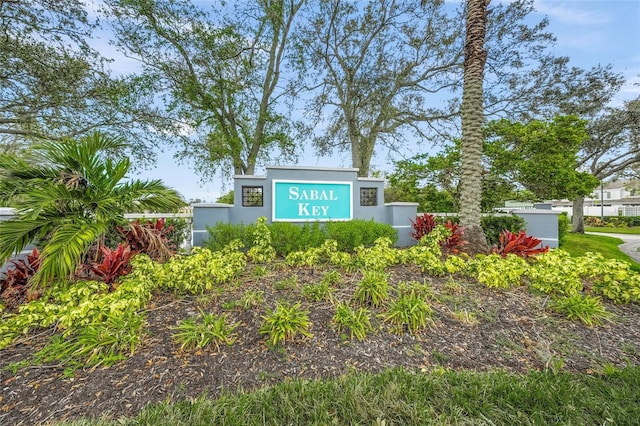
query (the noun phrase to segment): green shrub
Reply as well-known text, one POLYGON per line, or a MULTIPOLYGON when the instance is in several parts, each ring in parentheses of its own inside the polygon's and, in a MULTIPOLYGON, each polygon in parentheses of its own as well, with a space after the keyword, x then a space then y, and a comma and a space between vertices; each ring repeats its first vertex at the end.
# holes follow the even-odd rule
POLYGON ((555 311, 564 314, 571 320, 579 320, 589 326, 600 324, 604 320, 610 320, 611 315, 603 306, 600 298, 581 294, 573 294, 575 295, 554 298, 550 304, 550 308, 555 311))
POLYGON ((240 323, 228 324, 226 316, 219 316, 212 313, 207 313, 200 310, 200 321, 196 321, 196 318, 188 318, 181 321, 178 325, 174 327, 173 339, 181 345, 181 350, 187 351, 198 348, 203 348, 211 344, 215 346, 216 351, 219 351, 221 344, 232 345, 235 341, 235 337, 233 333, 240 323))
POLYGON ((600 220, 600 217, 594 216, 585 216, 585 224, 592 226, 605 226, 628 227, 640 227, 640 216, 603 216, 604 222, 600 220))
POLYGON ((505 216, 491 216, 482 216, 482 227, 485 233, 487 240, 487 242, 490 246, 499 244, 499 236, 505 229, 513 233, 518 233, 525 229, 525 221, 520 217, 515 215, 505 216))
POLYGON ((354 337, 361 341, 365 338, 368 332, 372 330, 370 319, 371 314, 369 310, 361 307, 356 310, 356 309, 351 308, 347 302, 338 302, 335 307, 336 311, 331 321, 336 325, 338 332, 349 331, 351 340, 354 337))
POLYGON ((276 251, 273 247, 271 241, 271 232, 269 228, 266 224, 266 217, 261 217, 256 221, 256 225, 253 234, 253 246, 248 250, 247 255, 254 263, 268 263, 274 260, 276 256, 276 251))
POLYGON ((316 284, 311 284, 303 286, 301 293, 307 299, 314 302, 318 302, 329 299, 331 295, 335 290, 335 288, 331 287, 329 283, 324 281, 316 284))
POLYGON ((302 251, 310 247, 319 247, 327 238, 325 230, 321 227, 319 222, 304 223, 303 225, 287 222, 276 222, 269 225, 271 233, 272 245, 275 249, 278 255, 285 257, 290 253, 297 251, 302 251))
POLYGON ((209 236, 205 244, 205 247, 213 251, 221 250, 233 240, 239 240, 247 250, 253 246, 253 241, 255 229, 255 225, 253 224, 248 225, 242 224, 230 224, 219 222, 212 226, 207 226, 209 236))
POLYGON ((291 340, 299 333, 307 337, 312 337, 312 335, 308 330, 311 324, 308 315, 309 312, 303 309, 300 302, 292 305, 286 302, 278 302, 275 310, 268 310, 266 315, 262 317, 264 321, 258 333, 266 335, 270 344, 274 346, 286 340, 291 340))
MULTIPOLYGON (((320 247, 326 240, 331 239, 337 241, 339 251, 352 252, 359 246, 372 246, 379 237, 388 237, 394 244, 397 240, 397 233, 391 225, 357 219, 352 221, 338 222, 329 222, 322 224, 315 222, 300 224, 285 222, 279 222, 267 224, 271 237, 271 244, 279 256, 284 257, 294 252, 304 251, 309 248, 320 247)), ((206 243, 206 247, 215 251, 221 249, 234 240, 240 240, 248 251, 254 246, 254 234, 256 225, 232 224, 217 223, 216 225, 208 227, 209 237, 206 243)))
POLYGON ((372 270, 363 271, 363 277, 358 283, 353 298, 363 305, 368 305, 376 307, 381 305, 389 296, 389 290, 388 277, 384 272, 372 270))
POLYGON ((372 246, 378 238, 383 237, 389 238, 394 244, 397 240, 397 233, 390 224, 377 223, 372 220, 368 221, 359 219, 354 220, 342 222, 326 222, 325 227, 328 239, 332 239, 338 241, 338 251, 353 252, 357 246, 372 246))
POLYGON ((560 245, 562 244, 566 236, 569 232, 571 228, 570 227, 570 221, 566 212, 562 212, 558 217, 558 240, 560 245))
POLYGON ((428 322, 431 322, 433 311, 427 302, 414 291, 408 293, 400 294, 397 299, 390 303, 386 312, 380 315, 384 321, 394 324, 398 333, 407 332, 414 333, 426 327, 428 322))

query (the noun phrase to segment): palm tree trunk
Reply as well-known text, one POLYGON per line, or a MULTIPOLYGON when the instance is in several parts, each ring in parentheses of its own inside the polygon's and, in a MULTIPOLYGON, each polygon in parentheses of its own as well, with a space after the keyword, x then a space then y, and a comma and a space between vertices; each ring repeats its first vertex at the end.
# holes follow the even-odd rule
POLYGON ((482 167, 481 165, 483 141, 482 126, 484 121, 483 106, 483 86, 484 68, 487 54, 483 47, 486 33, 487 13, 488 5, 490 0, 468 0, 467 7, 463 97, 461 109, 462 124, 461 169, 460 215, 460 224, 465 230, 465 238, 467 242, 466 250, 469 254, 484 253, 488 251, 487 242, 481 224, 482 167))
POLYGON ((575 199, 572 204, 572 232, 584 234, 584 196, 580 196, 575 199))

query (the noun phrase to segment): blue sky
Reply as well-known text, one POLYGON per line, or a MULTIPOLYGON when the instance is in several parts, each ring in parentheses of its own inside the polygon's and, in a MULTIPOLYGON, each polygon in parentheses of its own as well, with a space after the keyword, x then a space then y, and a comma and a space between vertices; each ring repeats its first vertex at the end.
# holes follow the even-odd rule
MULTIPOLYGON (((549 29, 557 38, 557 43, 553 50, 556 55, 570 57, 570 65, 587 68, 600 64, 611 64, 617 72, 622 73, 628 82, 615 100, 616 105, 640 95, 640 0, 536 0, 535 5, 539 19, 546 15, 549 19, 549 29)), ((187 164, 177 164, 169 151, 160 156, 156 169, 140 172, 135 178, 148 179, 161 179, 169 186, 177 190, 188 200, 197 198, 211 202, 232 188, 232 183, 219 180, 203 184, 187 164)), ((349 158, 327 157, 318 158, 312 155, 304 155, 297 165, 307 166, 350 167, 349 158)), ((381 170, 390 170, 386 157, 376 157, 372 162, 375 168, 381 170)), ((114 65, 122 70, 132 64, 126 61, 119 61, 114 65)))

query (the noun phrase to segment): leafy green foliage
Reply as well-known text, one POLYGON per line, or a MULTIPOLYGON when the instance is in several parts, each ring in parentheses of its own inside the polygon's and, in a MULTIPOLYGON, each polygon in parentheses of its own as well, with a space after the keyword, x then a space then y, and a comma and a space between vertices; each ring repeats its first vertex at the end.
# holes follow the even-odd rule
POLYGON ((602 255, 593 253, 587 253, 581 259, 580 265, 584 270, 583 274, 591 285, 591 291, 596 294, 600 294, 617 303, 640 303, 640 273, 632 271, 628 263, 613 259, 605 259, 602 255))
POLYGON ((459 167, 459 148, 449 145, 444 147, 443 152, 431 156, 427 154, 420 154, 408 159, 395 162, 392 173, 387 176, 388 185, 385 189, 385 202, 401 201, 418 203, 418 212, 453 212, 457 210, 458 181, 457 174, 459 167))
MULTIPOLYGON (((463 229, 455 222, 448 220, 442 225, 449 230, 448 234, 446 238, 441 239, 440 243, 442 250, 446 253, 456 253, 460 252, 461 248, 466 242, 463 238, 463 229)), ((410 234, 410 236, 418 241, 430 234, 435 230, 438 225, 435 216, 428 214, 425 215, 417 216, 415 222, 411 221, 413 230, 410 234)))
POLYGON ((584 265, 583 261, 571 257, 565 252, 561 250, 553 250, 536 257, 534 262, 526 272, 526 276, 530 285, 531 289, 547 294, 569 296, 577 294, 583 290, 584 285, 582 275, 584 272, 582 265, 584 265))
POLYGON ((233 241, 239 241, 243 247, 250 247, 253 243, 253 233, 256 225, 234 224, 219 222, 212 226, 207 226, 208 234, 208 238, 205 244, 206 248, 212 251, 217 251, 222 249, 233 241))
POLYGON ((214 176, 217 171, 227 176, 234 174, 253 174, 258 160, 265 161, 276 153, 290 159, 295 147, 292 124, 286 112, 287 104, 283 99, 290 95, 279 80, 288 55, 290 30, 300 5, 292 2, 278 3, 237 4, 238 8, 226 8, 217 4, 212 10, 185 0, 159 2, 107 0, 104 8, 114 23, 114 41, 126 54, 139 60, 145 82, 151 91, 164 94, 166 102, 161 105, 147 105, 137 119, 162 135, 172 135, 181 148, 178 156, 192 160, 197 172, 203 176, 214 176), (197 142, 180 134, 178 126, 170 126, 166 121, 179 122, 198 130, 203 137, 197 142))
POLYGON ((327 235, 327 239, 335 239, 338 243, 338 250, 348 252, 353 252, 357 246, 372 246, 378 238, 387 238, 394 244, 397 240, 397 232, 391 225, 383 223, 376 222, 372 220, 355 219, 350 221, 346 221, 326 222, 325 227, 327 235))
POLYGON ((155 290, 163 289, 180 293, 198 293, 230 280, 243 270, 246 264, 245 255, 238 250, 239 243, 230 245, 220 252, 212 252, 206 249, 195 248, 191 256, 176 256, 164 264, 155 263, 146 255, 137 255, 131 261, 132 269, 130 274, 122 277, 120 285, 113 291, 109 292, 109 287, 104 283, 94 281, 58 282, 46 289, 41 298, 20 307, 17 313, 3 315, 3 320, 0 324, 0 349, 10 344, 21 335, 27 334, 35 328, 56 326, 57 330, 63 331, 63 337, 81 335, 95 335, 101 324, 106 324, 117 328, 120 320, 132 316, 144 318, 140 312, 147 304, 155 290))
POLYGON ((189 318, 181 321, 174 329, 173 337, 181 346, 180 348, 187 351, 198 348, 203 348, 211 344, 215 346, 217 352, 220 348, 220 344, 231 345, 235 342, 234 331, 240 323, 228 324, 226 317, 204 312, 201 309, 199 321, 194 318, 189 318))
POLYGON ((353 297, 361 304, 377 307, 379 306, 389 298, 389 287, 387 275, 383 272, 375 270, 364 270, 362 279, 358 283, 353 297))
POLYGON ((640 227, 640 216, 604 216, 602 219, 605 221, 603 223, 600 217, 590 216, 585 216, 585 224, 592 226, 602 226, 609 227, 607 226, 627 227, 640 227))
POLYGON ((130 167, 130 161, 126 158, 114 162, 108 155, 123 148, 124 142, 96 133, 76 140, 42 142, 32 149, 33 157, 27 161, 17 160, 5 155, 0 155, 0 191, 8 193, 16 209, 17 218, 0 222, 0 262, 21 251, 27 244, 37 241, 41 249, 41 266, 32 279, 39 284, 46 284, 55 279, 65 279, 73 276, 90 246, 103 236, 111 224, 124 223, 123 213, 150 210, 174 211, 185 204, 177 192, 167 188, 159 181, 123 181, 130 167))
POLYGON ((508 230, 513 233, 518 233, 526 228, 524 219, 514 214, 509 215, 487 215, 482 217, 481 221, 484 232, 487 238, 487 243, 491 246, 499 243, 499 236, 504 230, 508 230))
POLYGON ((383 271, 386 267, 397 264, 401 261, 401 252, 392 246, 392 240, 386 237, 381 237, 376 240, 373 246, 369 247, 360 246, 356 248, 353 256, 346 266, 347 269, 354 270, 376 270, 383 271))
POLYGON ((288 277, 278 280, 273 284, 273 287, 277 290, 288 290, 295 289, 298 285, 298 275, 294 274, 288 277))
POLYGON ((471 261, 467 269, 469 274, 490 288, 501 288, 505 289, 521 285, 523 276, 528 270, 529 266, 523 258, 510 254, 503 258, 503 257, 497 254, 491 254, 489 255, 479 255, 471 261))
MULTIPOLYGON (((278 255, 285 257, 294 252, 299 252, 322 246, 326 240, 335 240, 339 251, 352 252, 359 246, 372 246, 378 238, 385 237, 393 242, 397 241, 397 233, 390 225, 358 219, 352 221, 340 222, 329 222, 322 225, 316 222, 312 223, 297 224, 285 222, 278 222, 265 225, 269 231, 272 245, 278 255)), ((242 224, 229 224, 219 223, 214 226, 208 227, 209 237, 205 245, 212 250, 219 250, 230 242, 237 239, 250 249, 255 243, 255 224, 246 225, 242 224)))
POLYGON ((568 233, 570 232, 571 226, 568 216, 566 212, 562 212, 558 217, 558 237, 559 245, 561 246, 565 239, 568 233))
POLYGON ((276 256, 276 251, 271 244, 271 233, 266 224, 266 217, 260 217, 256 222, 256 226, 253 235, 253 246, 248 250, 247 255, 254 263, 268 263, 274 260, 276 256))
POLYGON ((572 294, 574 295, 554 298, 550 305, 551 309, 567 316, 567 318, 574 320, 576 319, 581 321, 585 324, 590 326, 599 324, 605 320, 609 320, 611 316, 606 310, 599 297, 595 297, 581 294, 572 294))
MULTIPOLYGON (((144 143, 150 132, 137 126, 138 120, 130 112, 136 109, 137 92, 126 77, 109 75, 107 60, 88 44, 97 23, 94 13, 88 13, 86 2, 79 0, 35 0, 27 2, 3 2, 1 30, 3 38, 0 48, 0 67, 3 71, 3 82, 0 88, 0 110, 3 118, 0 130, 0 150, 13 155, 26 151, 31 142, 39 140, 57 140, 74 135, 81 135, 98 128, 112 135, 118 134, 129 139, 127 149, 116 154, 134 158, 149 165, 153 164, 154 154, 144 143)), ((0 204, 4 205, 3 193, 0 189, 0 204)))
POLYGON ((496 253, 505 257, 509 254, 513 254, 522 257, 528 257, 547 252, 550 248, 547 246, 541 246, 542 240, 536 238, 532 236, 528 236, 525 231, 515 234, 505 229, 499 237, 499 245, 492 249, 492 253, 496 253))
POLYGON ((311 284, 303 286, 301 292, 303 296, 311 301, 317 302, 325 300, 328 300, 331 295, 335 290, 328 282, 324 281, 316 284, 311 284))
POLYGON ((491 164, 494 169, 510 177, 514 182, 518 182, 541 199, 562 199, 588 195, 600 182, 590 173, 576 170, 578 152, 589 136, 586 130, 586 121, 574 116, 557 116, 549 122, 534 120, 524 124, 511 122, 505 119, 489 123, 487 127, 487 135, 489 139, 485 144, 485 154, 492 159, 491 164))
POLYGON ((327 240, 319 247, 314 247, 310 248, 305 251, 291 252, 286 258, 287 264, 292 265, 317 267, 325 264, 342 265, 347 265, 350 263, 351 257, 348 253, 341 252, 337 250, 338 243, 334 240, 327 240))
POLYGON ((216 203, 230 204, 233 205, 234 203, 234 191, 232 190, 222 195, 216 199, 216 203))
POLYGON ((190 255, 177 255, 161 265, 155 265, 156 269, 150 279, 154 280, 160 288, 179 293, 197 294, 206 290, 210 290, 223 283, 231 280, 244 270, 246 263, 246 255, 239 250, 242 244, 238 241, 233 241, 221 251, 214 251, 204 248, 194 247, 190 255))
POLYGON ((34 355, 37 362, 43 363, 56 361, 70 368, 92 367, 100 365, 109 366, 123 360, 134 352, 141 339, 143 320, 141 316, 129 312, 126 316, 108 316, 104 323, 91 323, 74 330, 66 336, 58 335, 52 337, 48 344, 34 355))
POLYGON ((394 300, 390 302, 385 312, 381 314, 382 318, 386 321, 395 325, 397 331, 414 333, 426 327, 428 322, 433 314, 432 309, 424 299, 414 291, 408 293, 403 292, 394 300))
POLYGON ((372 328, 370 320, 371 314, 368 309, 361 307, 354 309, 350 306, 348 302, 338 302, 335 306, 335 313, 331 321, 336 325, 338 333, 342 333, 346 329, 349 333, 351 339, 356 338, 361 341, 364 340, 368 332, 372 330, 372 328))
POLYGON ((258 290, 247 290, 242 296, 240 300, 235 304, 245 310, 258 307, 262 305, 264 301, 264 291, 258 290))
POLYGON ((307 337, 312 337, 312 335, 308 330, 311 324, 308 317, 308 311, 304 310, 299 302, 292 305, 285 302, 278 302, 275 309, 267 311, 266 315, 262 317, 264 321, 258 332, 267 336, 268 341, 271 345, 275 346, 284 341, 293 339, 299 333, 307 337))
POLYGON ((275 222, 268 225, 271 232, 272 244, 278 254, 285 257, 290 253, 296 251, 302 251, 312 247, 319 247, 328 238, 325 230, 318 221, 310 223, 306 222, 302 224, 286 222, 275 222))
POLYGON ((444 266, 442 262, 442 244, 450 235, 450 231, 443 226, 439 225, 430 233, 422 238, 417 245, 411 247, 403 251, 402 257, 404 262, 412 263, 420 267, 423 272, 435 275, 442 275, 444 272, 444 266))
POLYGON ((326 284, 334 286, 339 284, 341 283, 343 278, 342 277, 339 272, 335 270, 331 270, 323 275, 321 282, 322 284, 326 284))

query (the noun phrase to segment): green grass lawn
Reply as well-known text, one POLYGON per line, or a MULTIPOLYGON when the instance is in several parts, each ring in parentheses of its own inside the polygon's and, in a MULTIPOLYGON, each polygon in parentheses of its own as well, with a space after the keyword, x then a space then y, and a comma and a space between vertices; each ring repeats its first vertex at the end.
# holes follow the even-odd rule
POLYGON ((564 372, 532 372, 520 375, 502 371, 484 372, 441 370, 429 373, 407 371, 396 369, 379 374, 355 373, 333 380, 312 381, 294 380, 246 393, 229 393, 215 400, 202 397, 194 401, 171 403, 167 402, 149 406, 132 419, 106 420, 83 420, 61 424, 78 426, 83 425, 278 425, 282 424, 301 425, 344 425, 359 424, 366 425, 519 424, 536 425, 559 424, 634 424, 640 417, 640 367, 629 367, 619 370, 607 369, 599 374, 572 374, 564 372))
POLYGON ((580 256, 588 252, 596 252, 601 254, 606 258, 618 259, 629 263, 633 271, 640 272, 640 265, 621 251, 617 246, 623 243, 621 239, 613 237, 587 234, 580 234, 568 233, 561 246, 561 249, 565 250, 573 256, 580 256))
POLYGON ((640 227, 585 227, 585 232, 598 232, 605 233, 626 234, 632 234, 636 235, 640 234, 640 227))

